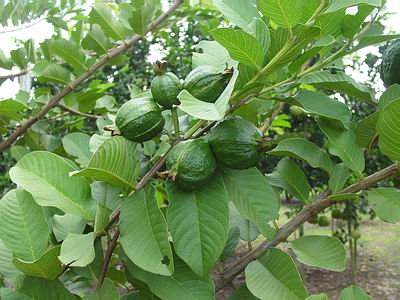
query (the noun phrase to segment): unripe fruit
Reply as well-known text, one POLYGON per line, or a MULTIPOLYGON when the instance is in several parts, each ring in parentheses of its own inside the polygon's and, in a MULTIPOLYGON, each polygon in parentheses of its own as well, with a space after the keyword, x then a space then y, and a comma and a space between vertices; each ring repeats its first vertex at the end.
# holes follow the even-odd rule
POLYGON ((178 77, 174 73, 168 72, 163 74, 156 76, 153 80, 151 84, 151 90, 153 98, 158 104, 166 108, 170 108, 174 105, 178 105, 180 103, 177 97, 181 91, 183 87, 178 77))
POLYGON ((333 209, 331 213, 331 217, 334 219, 341 219, 342 217, 342 213, 340 209, 334 208, 336 209, 333 209))
POLYGON ((361 238, 361 234, 359 230, 356 229, 352 231, 351 234, 351 235, 353 239, 357 239, 361 238))
POLYGON ((262 134, 254 124, 238 116, 230 116, 219 123, 211 132, 208 139, 209 143, 218 163, 222 166, 234 169, 246 169, 256 166, 260 158, 260 142, 262 139, 262 134))
POLYGON ((292 105, 290 108, 290 112, 292 116, 297 117, 303 116, 305 114, 304 110, 300 107, 295 105, 292 105))
POLYGON ((319 226, 324 227, 328 226, 330 225, 330 221, 328 217, 323 215, 324 216, 320 216, 318 220, 318 222, 319 226))
POLYGON ((167 158, 167 166, 170 170, 170 177, 183 188, 189 190, 194 190, 200 188, 212 178, 217 166, 215 159, 208 144, 208 142, 201 138, 192 140, 188 140, 180 143, 173 148, 167 158))
POLYGON ((380 73, 381 71, 381 77, 386 87, 388 87, 394 84, 400 84, 400 40, 395 40, 397 41, 392 42, 387 49, 384 54, 382 60, 381 68, 380 73))
POLYGON ((117 127, 121 133, 122 136, 131 141, 136 142, 144 142, 150 140, 161 133, 165 124, 165 120, 161 113, 161 110, 152 98, 148 96, 144 96, 142 97, 133 99, 127 102, 118 110, 115 121, 117 127))
POLYGON ((206 102, 213 103, 216 101, 225 89, 229 82, 233 74, 233 69, 228 69, 223 72, 221 72, 213 66, 204 65, 196 68, 191 71, 188 75, 185 80, 184 87, 190 94, 199 100, 206 102))

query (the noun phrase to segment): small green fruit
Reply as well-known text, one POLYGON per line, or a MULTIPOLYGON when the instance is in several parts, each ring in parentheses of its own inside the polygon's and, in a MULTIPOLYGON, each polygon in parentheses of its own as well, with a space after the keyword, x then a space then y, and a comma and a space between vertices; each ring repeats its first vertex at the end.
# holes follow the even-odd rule
POLYGON ((296 117, 300 117, 304 115, 305 114, 304 110, 300 107, 295 105, 292 105, 290 108, 290 112, 292 116, 296 117))
POLYGON ((330 221, 328 217, 323 215, 324 216, 320 216, 318 220, 318 222, 319 226, 324 227, 328 226, 330 225, 330 221))
POLYGON ((152 95, 155 101, 160 105, 167 108, 171 108, 173 105, 177 105, 181 102, 176 98, 181 91, 183 87, 178 77, 174 73, 168 72, 163 74, 156 76, 153 80, 151 84, 151 89, 152 95))
POLYGON ((381 77, 386 87, 388 87, 394 84, 400 84, 400 40, 395 40, 397 41, 392 42, 385 52, 382 59, 381 70, 381 77))
POLYGON ((196 68, 191 71, 187 76, 185 80, 184 87, 191 95, 200 100, 205 102, 214 103, 225 89, 229 82, 233 74, 233 69, 228 69, 223 72, 221 72, 213 66, 204 65, 196 68))
POLYGON ((170 174, 176 182, 178 184, 183 188, 187 190, 194 190, 200 188, 212 178, 217 166, 215 159, 209 146, 208 142, 201 138, 197 139, 189 140, 180 143, 173 148, 167 159, 167 166, 170 170, 170 174))
POLYGON ((340 209, 334 208, 336 209, 333 209, 331 213, 331 217, 334 219, 341 219, 342 217, 342 213, 340 209))
POLYGON ((144 142, 150 140, 161 133, 165 124, 165 120, 161 113, 161 110, 152 98, 148 96, 143 96, 143 97, 132 99, 121 106, 117 113, 115 122, 122 136, 131 141, 136 142, 144 142))
POLYGON ((353 239, 357 239, 361 238, 361 234, 359 230, 356 229, 352 231, 351 234, 351 235, 353 239))
POLYGON ((246 169, 256 166, 260 158, 260 142, 262 139, 262 134, 254 124, 238 116, 230 116, 219 123, 211 132, 208 139, 209 143, 218 163, 222 166, 234 169, 246 169))

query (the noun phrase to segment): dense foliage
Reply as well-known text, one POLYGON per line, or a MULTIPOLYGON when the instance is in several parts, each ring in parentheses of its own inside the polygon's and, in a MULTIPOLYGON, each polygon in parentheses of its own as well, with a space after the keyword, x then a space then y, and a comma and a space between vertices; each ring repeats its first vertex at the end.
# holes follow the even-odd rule
MULTIPOLYGON (((158 0, 135 0, 115 3, 95 2, 87 12, 75 1, 50 2, 26 1, 24 14, 15 2, 0 3, 1 22, 21 26, 43 14, 46 20, 54 25, 54 36, 36 46, 32 40, 17 43, 18 47, 9 54, 0 51, 0 69, 20 69, 17 75, 0 77, 0 83, 18 76, 32 76, 33 88, 28 91, 21 90, 14 99, 0 99, 1 167, 6 171, 4 195, 0 202, 0 299, 211 299, 243 271, 246 282, 231 295, 232 299, 328 299, 324 294, 308 296, 296 262, 338 272, 346 270, 347 257, 344 243, 350 241, 352 256, 359 236, 357 213, 360 209, 391 223, 400 222, 399 189, 395 187, 400 155, 400 113, 399 47, 395 41, 384 54, 384 66, 377 71, 377 61, 370 58, 372 77, 386 78, 387 89, 379 99, 371 87, 357 82, 345 72, 344 58, 367 46, 381 44, 400 38, 398 34, 384 35, 379 19, 384 1, 270 0, 249 1, 225 0, 183 2, 179 0, 164 7, 158 0), (335 220, 347 221, 348 231, 339 226, 332 236, 304 235, 302 227, 305 222, 328 226, 335 220), (280 227, 282 198, 296 203, 296 208, 288 213, 289 221, 280 227), (251 251, 232 265, 224 262, 235 254, 245 241, 251 251), (155 46, 159 48, 167 60, 148 63, 155 46), (348 8, 356 7, 358 12, 350 14, 348 8), (300 238, 291 235, 300 228, 300 238)), ((352 284, 342 292, 340 299, 371 299, 362 289, 352 284)))

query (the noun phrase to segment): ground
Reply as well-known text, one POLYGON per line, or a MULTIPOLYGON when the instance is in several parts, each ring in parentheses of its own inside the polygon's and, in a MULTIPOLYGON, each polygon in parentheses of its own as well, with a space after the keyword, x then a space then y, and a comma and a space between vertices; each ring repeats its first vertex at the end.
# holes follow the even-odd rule
MULTIPOLYGON (((376 219, 374 220, 362 220, 360 229, 362 236, 359 241, 358 270, 356 278, 356 284, 363 288, 367 292, 376 300, 400 300, 400 224, 395 225, 382 222, 376 219)), ((323 292, 329 295, 330 299, 336 300, 343 289, 351 284, 351 274, 350 263, 348 263, 348 268, 346 272, 342 273, 332 272, 321 269, 308 267, 301 265, 300 266, 304 275, 304 280, 310 294, 320 293, 323 292)), ((233 291, 234 287, 240 286, 244 281, 243 276, 239 276, 234 282, 232 286, 227 287, 216 296, 220 300, 229 299, 229 294, 233 291)), ((315 225, 307 224, 305 230, 305 234, 330 234, 330 227, 323 228, 315 225)), ((239 258, 232 259, 231 263, 239 258)))

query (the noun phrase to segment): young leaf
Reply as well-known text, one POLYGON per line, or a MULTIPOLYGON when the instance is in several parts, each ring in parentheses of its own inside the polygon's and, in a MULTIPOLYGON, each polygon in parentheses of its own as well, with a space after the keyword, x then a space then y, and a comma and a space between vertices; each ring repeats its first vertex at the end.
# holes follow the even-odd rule
POLYGON ((253 295, 261 299, 282 300, 280 299, 291 300, 301 300, 307 298, 307 292, 295 264, 290 256, 281 250, 274 248, 272 248, 255 261, 251 262, 245 269, 246 285, 253 295))
POLYGON ((64 285, 60 280, 50 280, 34 277, 29 276, 25 276, 21 281, 18 291, 19 292, 28 296, 32 297, 33 299, 40 300, 60 299, 67 300, 76 300, 76 295, 72 294, 64 285))
POLYGON ((51 41, 50 46, 50 51, 54 54, 62 59, 67 63, 71 65, 77 74, 81 74, 89 68, 86 65, 86 58, 85 54, 81 51, 80 46, 72 40, 68 40, 60 38, 51 41))
POLYGON ((255 69, 260 69, 264 63, 265 55, 264 51, 261 45, 256 38, 242 30, 236 30, 229 28, 217 28, 210 32, 214 39, 227 49, 229 53, 232 58, 255 69))
POLYGON ((229 212, 228 205, 229 199, 222 179, 220 175, 216 175, 211 181, 198 190, 194 191, 186 191, 180 188, 177 184, 171 183, 167 185, 167 192, 170 205, 167 212, 167 219, 168 223, 174 243, 174 248, 178 256, 185 261, 192 270, 197 274, 201 276, 206 276, 212 269, 223 250, 228 236, 229 226, 229 212))
POLYGON ((269 237, 271 233, 268 222, 277 219, 280 205, 280 201, 265 177, 255 168, 242 170, 224 169, 222 174, 230 200, 234 203, 241 216, 254 222, 262 234, 269 237))
POLYGON ((152 273, 169 276, 174 272, 173 259, 170 245, 168 239, 167 225, 163 215, 157 204, 154 187, 148 185, 146 188, 125 199, 121 208, 120 226, 121 234, 120 240, 125 253, 133 263, 137 264, 142 269, 152 273), (134 228, 140 228, 140 230, 134 230, 134 228))
POLYGON ((289 243, 289 247, 293 250, 296 255, 298 260, 304 264, 311 266, 318 267, 337 272, 343 272, 346 267, 346 251, 341 241, 333 237, 327 236, 310 235, 308 236, 304 236, 289 243))
POLYGON ((78 234, 70 233, 63 242, 61 246, 61 250, 60 254, 59 259, 63 264, 73 266, 80 267, 84 267, 90 264, 95 258, 94 241, 95 236, 93 232, 86 234, 78 234))
POLYGON ((213 3, 218 9, 228 20, 244 30, 247 30, 254 18, 259 18, 260 14, 256 8, 250 1, 246 0, 214 0, 213 3))
POLYGON ((358 286, 352 285, 343 290, 339 297, 339 300, 372 300, 372 298, 368 295, 360 288, 358 286))
POLYGON ((63 146, 66 152, 73 156, 77 158, 74 160, 82 166, 86 166, 91 158, 92 154, 89 147, 90 136, 86 134, 78 132, 75 132, 65 135, 62 140, 63 146))
POLYGON ((324 118, 321 118, 317 121, 320 127, 324 134, 328 137, 329 145, 329 152, 333 155, 338 156, 348 168, 354 171, 358 172, 362 172, 365 167, 365 162, 364 155, 362 149, 357 142, 357 138, 355 134, 352 130, 345 130, 336 124, 324 118))
POLYGON ((333 168, 331 176, 329 177, 329 181, 328 183, 329 187, 333 193, 336 193, 343 189, 344 186, 347 180, 350 175, 350 170, 342 163, 335 165, 335 167, 333 168))
POLYGON ((66 69, 59 65, 51 63, 47 61, 39 61, 39 62, 35 64, 35 66, 32 71, 33 75, 38 77, 39 80, 43 82, 52 82, 67 85, 71 82, 70 76, 70 72, 66 69))
POLYGON ((81 234, 84 230, 86 225, 86 221, 80 217, 75 215, 69 214, 62 215, 53 215, 53 221, 52 226, 55 237, 58 242, 62 241, 71 233, 77 234, 81 234))
POLYGON ((0 228, 1 238, 5 246, 12 252, 14 256, 27 261, 33 261, 39 258, 47 249, 48 238, 50 233, 45 218, 43 210, 39 205, 37 205, 31 195, 27 192, 21 189, 14 189, 5 194, 0 203, 0 228))
POLYGON ((271 19, 276 24, 283 27, 290 28, 297 24, 300 20, 302 16, 303 6, 303 0, 258 0, 258 7, 264 16, 271 19))
POLYGON ((93 155, 90 160, 86 168, 80 171, 73 173, 73 176, 80 176, 91 177, 99 181, 103 181, 113 185, 126 188, 131 190, 135 187, 140 165, 134 155, 136 144, 129 141, 124 138, 119 136, 108 139, 104 142, 101 145, 93 155))
POLYGON ((400 221, 400 190, 395 188, 385 188, 376 188, 371 190, 368 194, 368 200, 372 205, 373 209, 379 218, 384 221, 391 223, 395 223, 400 221))
POLYGON ((400 159, 400 120, 399 116, 400 104, 400 99, 391 103, 384 108, 381 113, 379 117, 378 123, 379 141, 379 145, 380 151, 391 159, 395 161, 400 159))
POLYGON ((60 253, 60 246, 56 246, 48 250, 44 253, 37 259, 31 262, 25 261, 21 259, 17 258, 13 258, 13 264, 26 275, 38 277, 53 280, 62 272, 62 267, 58 257, 60 253))
POLYGON ((300 83, 309 84, 320 88, 334 90, 338 92, 344 93, 350 96, 354 97, 358 99, 372 104, 376 104, 373 92, 370 88, 357 83, 354 79, 342 72, 338 72, 335 74, 333 74, 328 71, 319 71, 307 75, 300 79, 300 83))
POLYGON ((276 171, 268 175, 267 176, 269 183, 274 186, 280 187, 286 190, 295 197, 299 199, 304 202, 307 202, 310 196, 311 188, 308 183, 305 175, 298 165, 293 162, 288 158, 284 158, 280 160, 277 166, 276 171))
POLYGON ((36 151, 25 155, 14 167, 10 169, 10 176, 13 181, 31 193, 37 203, 42 206, 52 206, 60 209, 67 213, 78 215, 87 220, 93 220, 95 215, 96 206, 90 194, 90 186, 85 179, 77 177, 71 177, 67 174, 75 169, 62 158, 53 153, 42 151, 36 151))
POLYGON ((286 156, 295 158, 300 159, 305 161, 315 168, 320 168, 330 174, 333 168, 333 164, 329 157, 329 155, 320 148, 307 140, 300 138, 291 138, 289 139, 285 139, 280 142, 276 148, 268 152, 269 154, 279 156, 286 156))

